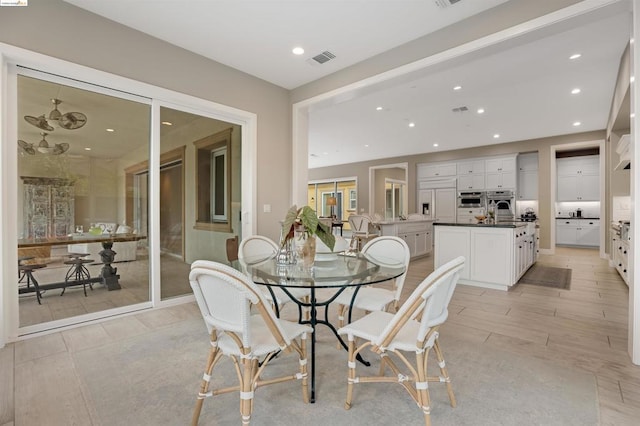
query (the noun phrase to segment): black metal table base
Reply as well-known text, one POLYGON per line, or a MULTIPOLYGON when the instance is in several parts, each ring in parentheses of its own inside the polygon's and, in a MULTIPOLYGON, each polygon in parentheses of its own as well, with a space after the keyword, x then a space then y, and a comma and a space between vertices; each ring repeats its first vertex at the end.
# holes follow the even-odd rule
MULTIPOLYGON (((315 357, 316 335, 316 325, 321 324, 327 326, 333 333, 344 349, 348 351, 348 346, 341 337, 334 326, 329 320, 329 306, 348 286, 341 287, 326 287, 326 289, 336 289, 335 294, 325 301, 318 302, 316 296, 316 287, 309 287, 310 293, 310 301, 306 302, 299 300, 290 293, 286 287, 280 287, 298 307, 300 324, 310 324, 313 330, 311 337, 311 377, 310 402, 315 404, 315 357), (317 310, 318 307, 325 307, 325 312, 324 319, 318 319, 317 310), (310 311, 309 320, 303 320, 303 307, 308 307, 310 311)), ((358 354, 356 359, 367 367, 371 364, 358 354)), ((274 301, 277 300, 271 286, 267 287, 274 301)), ((275 302, 276 314, 279 318, 279 311, 278 304, 275 302)), ((349 308, 349 319, 351 315, 352 304, 349 308)), ((352 299, 355 299, 355 293, 352 299)))

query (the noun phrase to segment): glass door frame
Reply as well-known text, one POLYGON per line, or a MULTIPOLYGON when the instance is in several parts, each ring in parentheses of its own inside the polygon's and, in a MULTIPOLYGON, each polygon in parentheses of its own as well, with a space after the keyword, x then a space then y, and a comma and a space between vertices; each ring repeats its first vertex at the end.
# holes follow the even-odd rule
MULTIPOLYGON (((184 303, 194 300, 192 295, 174 298, 164 301, 160 300, 159 180, 160 176, 160 106, 167 107, 237 124, 242 127, 241 145, 242 178, 242 235, 252 235, 256 233, 257 222, 250 212, 255 212, 257 179, 255 173, 257 166, 257 115, 252 113, 181 93, 83 66, 13 46, 0 43, 0 138, 6 141, 17 140, 17 74, 24 74, 23 70, 39 70, 51 76, 52 80, 63 76, 65 84, 74 79, 79 87, 94 91, 101 86, 135 97, 151 104, 151 119, 149 160, 150 172, 149 253, 150 267, 151 301, 27 327, 19 328, 18 305, 18 293, 12 285, 3 285, 0 292, 0 348, 8 342, 20 340, 31 334, 74 327, 81 323, 101 321, 108 317, 126 314, 139 310, 157 308, 184 303)), ((6 209, 0 209, 0 257, 2 264, 2 283, 18 282, 17 251, 17 180, 16 146, 5 142, 0 148, 0 198, 6 209)))

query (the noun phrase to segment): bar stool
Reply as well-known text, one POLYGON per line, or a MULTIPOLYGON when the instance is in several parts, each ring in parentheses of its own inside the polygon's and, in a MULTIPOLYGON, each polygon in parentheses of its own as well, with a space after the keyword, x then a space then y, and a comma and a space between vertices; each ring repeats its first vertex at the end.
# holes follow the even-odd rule
POLYGON ((25 277, 25 275, 21 269, 20 270, 20 266, 22 266, 24 261, 30 260, 36 258, 33 256, 21 256, 18 258, 19 274, 19 278, 18 283, 22 282, 25 277))
POLYGON ((38 304, 41 304, 41 291, 38 282, 33 275, 33 270, 44 268, 48 265, 44 264, 27 264, 19 266, 19 272, 22 272, 23 278, 26 277, 26 289, 19 289, 19 293, 23 293, 32 292, 29 290, 32 283, 37 297, 38 304))
POLYGON ((67 286, 72 285, 77 285, 82 284, 85 297, 87 296, 86 285, 89 284, 90 289, 93 290, 92 283, 89 281, 91 277, 89 271, 84 265, 88 263, 92 263, 93 259, 82 259, 90 254, 87 253, 69 253, 70 260, 63 262, 67 265, 71 265, 65 276, 65 286, 61 292, 61 296, 64 295, 67 286))

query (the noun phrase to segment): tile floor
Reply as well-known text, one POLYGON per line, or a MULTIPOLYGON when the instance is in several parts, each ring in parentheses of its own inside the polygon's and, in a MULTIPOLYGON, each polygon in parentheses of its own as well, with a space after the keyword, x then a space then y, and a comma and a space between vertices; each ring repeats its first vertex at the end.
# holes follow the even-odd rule
MULTIPOLYGON (((607 261, 599 258, 596 250, 559 248, 554 256, 540 256, 539 263, 573 269, 571 290, 561 290, 521 284, 508 292, 459 285, 451 303, 449 320, 442 328, 442 333, 456 333, 466 338, 494 346, 516 356, 526 354, 562 366, 581 369, 596 375, 601 425, 637 425, 640 418, 640 367, 632 364, 626 351, 628 289, 607 261)), ((158 310, 143 312, 122 318, 37 337, 11 344, 0 350, 0 425, 24 426, 26 419, 49 425, 91 425, 91 407, 84 402, 82 385, 74 372, 72 353, 137 336, 186 319, 199 318, 197 307, 191 303, 158 310)), ((433 258, 429 256, 411 262, 404 292, 405 297, 433 268, 433 258)))

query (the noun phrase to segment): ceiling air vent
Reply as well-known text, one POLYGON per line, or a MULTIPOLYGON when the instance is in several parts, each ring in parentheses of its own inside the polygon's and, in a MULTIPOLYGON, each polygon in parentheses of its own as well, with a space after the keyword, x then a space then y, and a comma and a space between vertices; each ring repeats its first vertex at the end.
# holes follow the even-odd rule
POLYGON ((325 51, 309 59, 306 61, 312 65, 321 65, 335 58, 336 56, 332 53, 328 51, 325 51))
POLYGON ((460 106, 462 107, 453 108, 452 111, 452 112, 456 113, 460 113, 468 111, 468 107, 464 106, 460 106))
POLYGON ((443 9, 455 4, 461 1, 462 0, 434 0, 436 5, 440 8, 444 8, 443 9))

